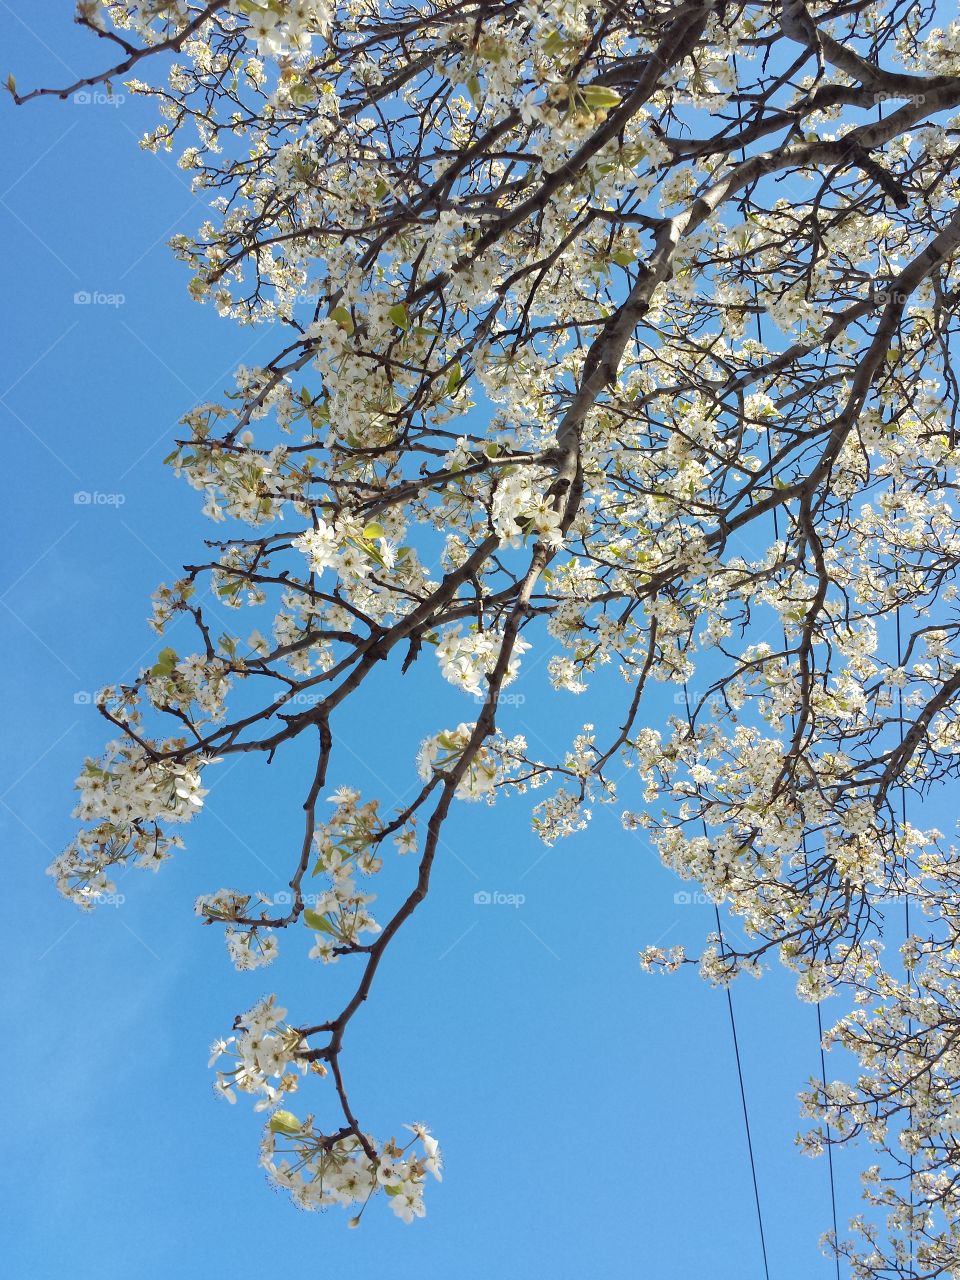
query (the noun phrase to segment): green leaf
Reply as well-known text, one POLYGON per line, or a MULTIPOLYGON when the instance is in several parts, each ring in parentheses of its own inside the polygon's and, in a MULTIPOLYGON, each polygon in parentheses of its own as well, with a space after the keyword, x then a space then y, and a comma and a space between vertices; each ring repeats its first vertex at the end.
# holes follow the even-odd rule
POLYGON ((294 1114, 286 1110, 278 1110, 272 1114, 269 1120, 268 1127, 272 1132, 290 1135, 299 1134, 304 1126, 294 1114))
POLYGON ((391 321, 401 330, 406 331, 409 327, 409 321, 406 306, 399 302, 390 308, 388 314, 391 321))
POLYGON ((384 1189, 387 1195, 392 1197, 400 1194, 403 1189, 401 1184, 394 1185, 396 1186, 386 1185, 385 1184, 384 1189))
POLYGON ((622 100, 620 96, 615 90, 599 85, 590 85, 583 88, 581 92, 585 104, 592 110, 607 110, 617 106, 622 100))
POLYGON ((383 526, 376 522, 371 522, 364 527, 363 532, 364 539, 369 540, 380 538, 384 536, 383 526))
POLYGON ((354 333, 354 326, 352 318, 347 308, 341 306, 334 309, 330 312, 330 318, 334 320, 340 328, 345 330, 349 334, 354 333))
POLYGON ((310 908, 306 908, 303 914, 303 918, 306 925, 314 931, 326 933, 334 936, 338 936, 337 932, 324 915, 310 908))
POLYGON ((455 391, 463 380, 463 372, 459 362, 451 371, 447 381, 447 390, 450 394, 455 391))
POLYGON ((172 674, 178 660, 177 654, 175 650, 169 647, 161 650, 156 663, 151 669, 150 674, 158 676, 168 676, 172 674))

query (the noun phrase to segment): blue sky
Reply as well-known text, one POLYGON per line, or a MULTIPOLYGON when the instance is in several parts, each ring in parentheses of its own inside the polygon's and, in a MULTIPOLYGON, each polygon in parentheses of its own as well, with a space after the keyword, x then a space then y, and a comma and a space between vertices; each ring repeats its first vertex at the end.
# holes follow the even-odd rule
MULTIPOLYGON (((233 327, 187 299, 186 274, 164 247, 173 231, 194 229, 203 213, 172 158, 143 155, 136 145, 153 112, 129 99, 116 107, 95 101, 4 106, 0 208, 6 252, 7 324, 0 404, 6 439, 6 531, 0 586, 5 644, 2 808, 8 878, 4 1003, 16 1046, 3 1099, 5 1272, 13 1280, 205 1277, 301 1266, 359 1277, 485 1276, 692 1276, 744 1280, 763 1275, 726 999, 688 972, 665 980, 641 974, 636 953, 647 942, 695 944, 711 924, 711 907, 674 901, 681 887, 616 819, 623 804, 598 811, 589 831, 547 852, 530 832, 526 803, 460 808, 448 831, 431 898, 390 950, 369 1004, 351 1026, 344 1061, 353 1103, 367 1129, 384 1137, 410 1119, 430 1123, 446 1154, 445 1183, 428 1188, 428 1219, 406 1228, 377 1203, 351 1233, 338 1212, 304 1216, 267 1187, 256 1160, 261 1117, 214 1099, 207 1045, 264 992, 277 989, 296 1022, 335 1011, 352 972, 313 965, 291 944, 275 969, 235 975, 216 930, 198 927, 192 900, 223 885, 274 892, 285 886, 310 761, 295 746, 268 771, 247 761, 219 766, 203 816, 187 830, 187 849, 158 875, 132 872, 118 886, 125 903, 82 917, 57 895, 43 868, 72 835, 72 778, 106 738, 85 693, 137 671, 158 647, 145 622, 150 592, 195 556, 207 527, 198 496, 162 466, 180 413, 226 386, 232 369, 271 351, 277 334, 233 327), (480 890, 524 895, 522 907, 476 905, 480 890)), ((778 1280, 833 1275, 816 1242, 831 1214, 826 1164, 797 1154, 798 1090, 819 1065, 815 1008, 795 1003, 786 974, 733 990, 771 1268, 778 1280)), ((339 725, 341 753, 329 786, 348 781, 390 804, 408 789, 422 725, 409 712, 431 698, 439 725, 471 717, 470 703, 429 672, 411 674, 398 692, 388 671, 339 725)), ((6 65, 21 84, 70 82, 105 53, 73 28, 69 4, 36 2, 23 14, 0 2, 6 65)), ((529 668, 513 690, 525 694, 506 730, 562 742, 598 709, 549 695, 544 672, 529 668)), ((840 1221, 858 1209, 853 1159, 838 1161, 840 1221)), ((380 893, 399 895, 414 872, 409 861, 389 870, 380 893)))

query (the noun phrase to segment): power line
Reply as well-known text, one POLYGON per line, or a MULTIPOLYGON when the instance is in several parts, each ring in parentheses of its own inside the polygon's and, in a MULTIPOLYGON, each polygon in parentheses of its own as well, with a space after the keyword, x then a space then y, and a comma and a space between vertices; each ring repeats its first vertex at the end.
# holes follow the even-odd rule
MULTIPOLYGON (((728 983, 725 988, 732 1036, 735 1053, 745 1132, 749 1157, 765 1278, 769 1280, 770 1276, 763 1219, 745 1087, 732 996, 728 983)), ((722 958, 725 954, 725 946, 718 907, 715 905, 716 922, 722 958)))
MULTIPOLYGON (((832 1150, 832 1136, 829 1121, 826 1126, 828 1163, 831 1200, 834 1245, 838 1242, 838 1231, 834 1166, 832 1150)), ((823 1031, 820 1002, 816 1006, 822 1084, 826 1094, 826 1079, 825 1058, 823 1044, 823 1031)), ((840 1265, 839 1252, 834 1247, 834 1256, 837 1280, 840 1280, 840 1265)))
MULTIPOLYGON (((759 1233, 765 1280, 770 1280, 769 1266, 763 1217, 749 1115, 735 1015, 729 981, 725 986, 729 1019, 735 1055, 739 1088, 759 1233)), ((718 939, 722 958, 726 956, 726 946, 718 906, 714 903, 718 939)), ((685 707, 688 722, 692 731, 693 723, 689 697, 688 683, 684 680, 683 687, 685 707)), ((701 817, 701 824, 704 836, 709 838, 705 820, 701 817)))

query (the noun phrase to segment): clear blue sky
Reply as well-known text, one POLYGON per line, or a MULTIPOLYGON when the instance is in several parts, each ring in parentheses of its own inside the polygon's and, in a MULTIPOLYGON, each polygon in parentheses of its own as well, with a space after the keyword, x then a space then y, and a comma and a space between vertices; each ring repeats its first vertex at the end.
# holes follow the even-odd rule
MULTIPOLYGON (((187 299, 185 274, 164 247, 174 230, 195 228, 203 214, 172 158, 143 155, 136 145, 153 112, 138 104, 39 102, 17 111, 5 100, 0 177, 7 315, 0 405, 6 441, 5 552, 0 563, 6 723, 1 816, 7 853, 4 1004, 13 1053, 3 1096, 4 1274, 11 1280, 146 1280, 270 1273, 298 1264, 308 1273, 370 1277, 691 1277, 746 1280, 763 1277, 726 1000, 690 973, 664 979, 641 974, 636 951, 647 942, 695 943, 711 925, 711 908, 674 902, 679 885, 616 819, 624 803, 597 813, 591 830, 546 852, 529 831, 525 802, 461 809, 450 826, 431 898, 390 951, 369 1004, 351 1027, 344 1063, 361 1122, 381 1137, 409 1119, 429 1122, 446 1152, 445 1183, 428 1188, 428 1219, 405 1228, 380 1204, 371 1205, 360 1231, 347 1231, 341 1214, 303 1215, 267 1187, 256 1160, 261 1120, 243 1099, 232 1109, 212 1097, 207 1045, 264 992, 277 989, 297 1022, 334 1012, 351 974, 308 963, 291 943, 275 969, 235 975, 218 934, 193 918, 194 896, 225 886, 274 892, 286 884, 308 762, 293 749, 268 772, 248 761, 219 767, 203 816, 187 830, 188 849, 157 876, 132 872, 118 886, 127 901, 84 918, 58 897, 43 868, 72 835, 72 778, 106 738, 97 714, 76 695, 135 672, 157 647, 145 623, 150 592, 196 554, 206 526, 197 495, 161 466, 181 412, 217 395, 235 366, 271 352, 277 332, 235 328, 187 299), (526 895, 522 908, 475 906, 480 889, 526 895), (124 295, 122 305, 74 303, 79 292, 124 295), (77 491, 123 496, 123 503, 74 503, 77 491)), ((834 1274, 815 1243, 830 1217, 827 1165, 796 1153, 797 1091, 818 1066, 815 1008, 795 1004, 787 976, 734 988, 772 1278, 814 1280, 834 1274)), ((421 726, 406 710, 433 697, 438 725, 472 717, 471 705, 430 671, 407 677, 390 717, 383 714, 389 675, 339 727, 343 747, 331 786, 350 781, 389 804, 407 788, 421 726)), ((73 28, 68 2, 0 5, 5 65, 25 85, 69 81, 106 54, 73 28)), ((549 696, 544 672, 531 667, 514 688, 528 699, 505 729, 555 739, 597 713, 581 702, 549 696)), ((839 1161, 840 1222, 859 1207, 851 1160, 839 1161)), ((402 893, 410 861, 383 877, 382 894, 402 893)))

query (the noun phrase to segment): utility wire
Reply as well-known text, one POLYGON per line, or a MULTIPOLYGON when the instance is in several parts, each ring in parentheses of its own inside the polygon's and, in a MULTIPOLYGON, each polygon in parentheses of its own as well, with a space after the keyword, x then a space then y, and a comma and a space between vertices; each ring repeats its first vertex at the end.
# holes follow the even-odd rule
MULTIPOLYGON (((735 1053, 740 1094, 749 1159, 765 1277, 769 1280, 770 1276, 762 1210, 759 1192, 758 1181, 741 1059, 732 995, 729 984, 725 987, 730 1025, 735 1053)), ((725 947, 718 906, 715 906, 716 921, 722 957, 725 953, 725 947)))
MULTIPOLYGON (((836 1187, 833 1154, 833 1143, 831 1127, 828 1120, 825 1126, 826 1132, 831 1210, 834 1246, 838 1242, 838 1228, 836 1187)), ((818 1037, 818 1044, 823 1092, 826 1098, 826 1074, 821 1004, 818 1000, 816 1006, 818 1037)), ((772 513, 776 542, 780 541, 778 510, 775 506, 772 513)), ((758 341, 762 341, 759 307, 755 307, 755 316, 758 341)), ((834 1247, 834 1260, 837 1280, 840 1280, 840 1257, 836 1247, 834 1247)), ((768 465, 772 463, 772 453, 768 433, 766 442, 768 465)), ((805 855, 807 851, 807 836, 804 828, 802 842, 805 855)), ((785 652, 788 643, 785 629, 783 635, 785 652)), ((757 292, 754 280, 754 299, 756 304, 757 292)), ((795 717, 791 716, 791 723, 795 730, 795 717)))
MULTIPOLYGON (((770 1280, 770 1275, 765 1232, 749 1115, 739 1042, 731 990, 728 982, 725 989, 730 1026, 735 1055, 740 1096, 757 1219, 765 1280, 770 1280)), ((721 957, 726 957, 726 948, 718 905, 714 906, 721 957)), ((688 685, 686 679, 683 684, 684 699, 687 719, 692 731, 693 724, 688 685)), ((708 837, 705 819, 700 819, 704 836, 708 837)))
MULTIPOLYGON (((832 1213, 833 1235, 835 1245, 838 1239, 838 1231, 834 1166, 832 1150, 831 1131, 828 1123, 827 1128, 827 1150, 832 1213)), ((822 1084, 826 1091, 826 1077, 825 1058, 823 1044, 823 1029, 820 1002, 816 1006, 822 1084)), ((834 1254, 837 1280, 840 1280, 840 1261, 839 1254, 835 1247, 834 1254)))

